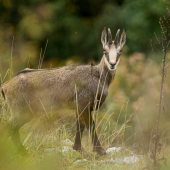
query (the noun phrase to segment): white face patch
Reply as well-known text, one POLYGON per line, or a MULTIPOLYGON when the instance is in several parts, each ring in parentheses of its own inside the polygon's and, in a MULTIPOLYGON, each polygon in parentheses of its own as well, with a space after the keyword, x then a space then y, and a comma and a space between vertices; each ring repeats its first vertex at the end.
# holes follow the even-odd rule
POLYGON ((110 71, 112 71, 116 70, 117 67, 119 63, 120 59, 120 57, 118 60, 113 70, 111 67, 111 66, 105 56, 104 61, 105 59, 105 63, 110 71))
POLYGON ((112 63, 116 63, 117 51, 115 47, 112 47, 109 52, 109 62, 112 63))

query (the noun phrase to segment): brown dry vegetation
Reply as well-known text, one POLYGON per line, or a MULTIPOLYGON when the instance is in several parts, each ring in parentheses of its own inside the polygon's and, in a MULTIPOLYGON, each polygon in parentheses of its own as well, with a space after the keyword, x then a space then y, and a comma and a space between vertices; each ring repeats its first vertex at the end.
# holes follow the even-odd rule
MULTIPOLYGON (((122 146, 126 148, 129 148, 138 154, 145 154, 149 156, 150 153, 145 151, 151 150, 152 146, 150 141, 153 134, 158 113, 158 107, 161 72, 157 64, 154 60, 148 59, 146 58, 145 54, 139 53, 135 53, 127 58, 124 54, 121 57, 121 61, 118 67, 115 78, 109 89, 109 94, 104 104, 97 114, 97 130, 100 135, 98 135, 105 149, 115 146, 122 146), (132 113, 136 113, 133 118, 123 129, 121 133, 117 134, 118 131, 126 120, 127 120, 132 113)), ((31 122, 24 126, 20 132, 22 140, 29 153, 28 160, 33 159, 36 154, 42 161, 43 159, 42 152, 44 148, 62 146, 62 141, 67 138, 74 140, 75 130, 75 116, 73 112, 65 110, 63 111, 67 113, 64 117, 53 123, 54 127, 50 126, 51 130, 49 130, 49 126, 43 118, 31 122), (44 131, 44 125, 47 125, 46 131, 44 131), (52 138, 55 137, 55 140, 52 138)), ((163 103, 164 109, 163 116, 161 116, 160 126, 161 142, 163 146, 158 158, 166 157, 168 161, 169 153, 169 116, 168 111, 170 106, 169 105, 170 79, 167 71, 164 89, 163 103)), ((88 146, 83 154, 71 154, 71 156, 67 155, 67 158, 63 157, 64 160, 70 161, 69 165, 64 163, 66 168, 70 167, 73 168, 73 163, 76 159, 85 158, 92 160, 96 163, 98 157, 97 155, 91 152, 91 146, 88 132, 86 132, 83 141, 83 146, 88 146)), ((1 125, 4 125, 8 121, 10 113, 9 110, 1 96, 0 102, 1 106, 1 125)), ((141 168, 150 164, 145 161, 137 165, 141 168)), ((7 148, 4 147, 5 153, 11 147, 10 138, 7 144, 7 148)), ((88 163, 84 164, 82 169, 91 165, 88 163)), ((10 70, 7 74, 6 79, 9 79, 10 75, 10 70)), ((109 169, 111 165, 102 165, 102 166, 109 169)), ((13 64, 13 70, 17 69, 15 62, 13 64)), ((16 167, 24 160, 18 160, 16 167)), ((62 167, 63 163, 62 161, 56 164, 62 167)), ((5 70, 1 77, 2 82, 3 82, 5 70)), ((6 161, 12 157, 6 155, 6 161)), ((12 164, 6 167, 11 168, 12 164)), ((73 64, 74 60, 70 60, 73 64)), ((169 54, 166 55, 169 59, 169 54)), ((127 156, 125 153, 123 156, 127 156)), ((56 154, 55 157, 59 157, 56 154)), ((56 166, 55 162, 53 166, 56 166)))

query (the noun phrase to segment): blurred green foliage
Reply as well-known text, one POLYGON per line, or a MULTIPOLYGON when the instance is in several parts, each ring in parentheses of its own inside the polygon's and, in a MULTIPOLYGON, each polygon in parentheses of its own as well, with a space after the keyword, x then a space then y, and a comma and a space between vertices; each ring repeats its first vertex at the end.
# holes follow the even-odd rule
MULTIPOLYGON (((118 0, 114 1, 110 0, 63 0, 29 0, 25 1, 19 0, 2 0, 0 3, 0 37, 1 41, 6 43, 1 43, 0 54, 2 58, 4 48, 10 48, 13 35, 15 40, 13 55, 17 55, 24 60, 28 61, 30 53, 32 58, 39 58, 40 50, 45 48, 47 40, 49 40, 45 56, 45 60, 49 60, 53 58, 61 60, 64 60, 73 56, 78 56, 79 60, 86 63, 89 59, 100 60, 102 53, 102 47, 100 41, 100 37, 103 27, 108 27, 112 29, 113 38, 118 28, 122 29, 125 28, 127 33, 126 53, 132 53, 136 51, 148 53, 151 50, 149 40, 154 38, 154 32, 159 33, 160 31, 158 22, 160 17, 168 13, 165 9, 166 5, 162 0, 155 0, 154 2, 149 0, 118 0)), ((38 66, 33 59, 32 66, 38 66)))

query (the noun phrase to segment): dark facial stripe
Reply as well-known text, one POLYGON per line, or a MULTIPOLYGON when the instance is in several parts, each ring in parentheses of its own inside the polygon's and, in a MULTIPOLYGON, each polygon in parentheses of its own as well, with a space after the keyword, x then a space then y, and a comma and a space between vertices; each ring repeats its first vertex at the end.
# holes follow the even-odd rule
POLYGON ((121 52, 117 53, 116 63, 117 62, 121 54, 121 52))
POLYGON ((109 63, 109 54, 106 50, 104 53, 106 58, 108 61, 109 63))

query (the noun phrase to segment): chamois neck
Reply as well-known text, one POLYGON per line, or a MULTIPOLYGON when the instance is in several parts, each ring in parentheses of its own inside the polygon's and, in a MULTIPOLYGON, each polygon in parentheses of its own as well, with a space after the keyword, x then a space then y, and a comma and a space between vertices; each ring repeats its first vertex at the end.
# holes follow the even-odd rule
POLYGON ((115 75, 116 71, 110 71, 106 65, 104 60, 104 56, 103 56, 99 64, 97 65, 96 66, 97 71, 98 71, 101 76, 101 82, 103 82, 104 84, 104 81, 106 86, 109 86, 113 80, 115 75))

